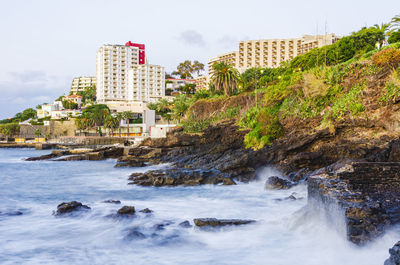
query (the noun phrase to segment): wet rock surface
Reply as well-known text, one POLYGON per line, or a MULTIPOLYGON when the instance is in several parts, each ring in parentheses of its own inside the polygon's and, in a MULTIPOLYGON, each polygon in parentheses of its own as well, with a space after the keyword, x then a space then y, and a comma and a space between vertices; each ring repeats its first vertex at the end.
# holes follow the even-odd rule
POLYGON ((391 248, 389 250, 390 257, 384 262, 384 265, 400 265, 400 241, 399 241, 391 248))
POLYGON ((23 215, 23 212, 15 210, 16 211, 0 211, 0 216, 18 216, 23 215))
POLYGON ((135 213, 135 207, 133 206, 124 206, 118 210, 117 213, 117 214, 121 216, 125 216, 134 215, 135 213))
POLYGON ((195 225, 198 227, 217 227, 224 226, 241 225, 248 224, 256 222, 255 220, 234 219, 225 219, 207 218, 197 218, 193 220, 195 225))
POLYGON ((90 206, 84 205, 80 202, 74 201, 70 201, 72 202, 64 202, 58 205, 55 214, 57 216, 65 215, 66 214, 76 212, 89 210, 92 208, 88 207, 90 206))
POLYGON ((217 171, 209 170, 194 170, 174 168, 175 169, 148 171, 144 173, 133 173, 128 179, 132 181, 128 184, 135 184, 143 186, 176 186, 180 185, 193 186, 205 184, 213 184, 234 185, 236 184, 232 179, 225 175, 217 171))
POLYGON ((42 160, 65 161, 70 161, 93 160, 102 160, 110 158, 118 158, 122 156, 124 148, 122 147, 117 147, 113 146, 111 147, 104 147, 93 149, 81 149, 69 150, 55 150, 51 152, 51 154, 44 155, 37 157, 33 157, 25 159, 25 161, 38 161, 42 160))
POLYGON ((278 189, 276 190, 285 189, 290 189, 295 184, 290 181, 276 176, 272 176, 268 178, 265 184, 265 188, 268 189, 278 189))
POLYGON ((115 200, 109 199, 111 200, 107 200, 103 201, 103 203, 116 204, 121 204, 121 201, 119 200, 115 200))
POLYGON ((139 212, 148 214, 154 212, 148 208, 146 208, 139 211, 139 212))
POLYGON ((188 220, 186 220, 180 223, 179 224, 180 227, 187 228, 191 228, 192 226, 188 220))
POLYGON ((321 203, 328 209, 336 209, 344 215, 347 228, 347 237, 353 243, 361 245, 381 235, 389 226, 400 222, 400 163, 396 162, 372 162, 342 161, 315 172, 308 177, 308 185, 309 205, 313 206, 316 203, 321 203))

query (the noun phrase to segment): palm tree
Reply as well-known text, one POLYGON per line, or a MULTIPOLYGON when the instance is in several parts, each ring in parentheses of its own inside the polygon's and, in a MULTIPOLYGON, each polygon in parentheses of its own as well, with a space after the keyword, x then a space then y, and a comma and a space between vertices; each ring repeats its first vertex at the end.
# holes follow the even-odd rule
POLYGON ((79 129, 79 134, 83 133, 82 132, 82 130, 86 129, 86 125, 84 121, 84 118, 83 117, 79 117, 75 119, 75 123, 77 127, 78 131, 79 129))
POLYGON ((173 114, 174 119, 176 119, 178 123, 180 122, 180 118, 184 117, 184 116, 186 112, 189 107, 189 105, 187 102, 187 98, 183 95, 181 95, 175 98, 177 99, 174 100, 173 109, 173 114))
POLYGON ((118 122, 116 118, 110 114, 107 116, 106 117, 104 121, 104 127, 109 129, 110 131, 111 129, 111 135, 113 135, 114 129, 118 126, 117 122, 118 122))
POLYGON ((127 126, 127 135, 129 138, 129 120, 132 119, 133 115, 134 114, 130 111, 126 111, 122 113, 122 117, 126 120, 127 126))
POLYGON ((237 88, 239 80, 239 74, 237 70, 230 65, 225 63, 226 62, 220 62, 222 63, 217 63, 212 66, 214 71, 214 72, 212 76, 212 80, 211 80, 217 92, 218 91, 224 91, 225 95, 230 96, 234 93, 237 88))
POLYGON ((170 106, 171 104, 167 99, 163 98, 159 100, 156 105, 156 109, 155 109, 157 113, 161 114, 168 113, 170 110, 170 106))
POLYGON ((390 24, 389 29, 390 29, 390 33, 394 33, 393 32, 400 29, 400 15, 396 15, 396 16, 392 18, 391 22, 388 24, 390 24))
POLYGON ((120 138, 121 136, 121 121, 123 120, 123 116, 121 112, 117 112, 119 113, 116 113, 115 118, 118 124, 119 136, 120 138))

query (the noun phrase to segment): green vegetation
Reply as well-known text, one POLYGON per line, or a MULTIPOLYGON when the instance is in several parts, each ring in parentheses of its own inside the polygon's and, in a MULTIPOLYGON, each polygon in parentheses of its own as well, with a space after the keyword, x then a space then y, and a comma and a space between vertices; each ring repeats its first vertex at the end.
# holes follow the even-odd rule
POLYGON ((217 63, 212 66, 214 71, 211 83, 213 84, 213 88, 214 92, 219 93, 224 93, 224 94, 229 96, 233 95, 238 92, 239 76, 239 72, 234 68, 230 65, 223 62, 219 63, 217 63))
POLYGON ((27 108, 29 109, 25 109, 22 113, 18 113, 12 118, 8 119, 0 120, 0 124, 15 123, 26 121, 26 120, 35 118, 37 113, 35 109, 31 108, 27 108))
POLYGON ((18 123, 8 123, 6 124, 0 124, 0 133, 5 136, 9 136, 18 135, 20 130, 20 127, 18 123))
POLYGON ((177 70, 172 73, 172 75, 177 76, 178 76, 183 79, 192 78, 194 74, 198 74, 196 75, 199 76, 200 72, 204 71, 204 64, 203 64, 196 60, 192 62, 189 60, 185 60, 185 61, 181 63, 177 66, 177 70))
POLYGON ((84 91, 78 91, 77 94, 78 95, 82 96, 82 102, 83 104, 88 103, 92 103, 96 102, 96 86, 94 85, 90 87, 86 87, 84 91))
POLYGON ((78 104, 70 100, 64 100, 63 99, 62 104, 65 109, 70 109, 70 110, 74 109, 78 109, 78 104))
POLYGON ((240 74, 232 67, 224 63, 214 64, 214 74, 211 79, 210 90, 197 92, 192 95, 181 95, 171 102, 161 102, 149 105, 149 109, 153 109, 167 120, 172 119, 181 124, 186 132, 200 132, 209 126, 225 119, 234 119, 240 127, 249 131, 244 140, 247 147, 258 149, 270 144, 285 134, 285 125, 296 122, 303 122, 310 125, 310 131, 332 126, 336 123, 345 120, 352 120, 359 116, 366 116, 363 98, 367 87, 366 80, 379 76, 386 71, 394 71, 386 85, 386 89, 381 90, 380 103, 391 104, 400 100, 400 80, 399 76, 400 52, 400 43, 394 43, 387 47, 381 47, 386 37, 394 37, 400 26, 399 20, 392 20, 391 23, 378 25, 360 30, 340 39, 334 44, 314 49, 302 55, 298 56, 289 62, 284 62, 279 68, 251 68, 240 74), (240 97, 242 101, 236 102, 240 97))
POLYGON ((87 108, 83 110, 81 116, 76 118, 75 122, 78 129, 79 130, 95 129, 98 134, 102 135, 101 126, 104 126, 106 119, 110 114, 110 111, 106 104, 96 104, 94 105, 88 106, 87 108))

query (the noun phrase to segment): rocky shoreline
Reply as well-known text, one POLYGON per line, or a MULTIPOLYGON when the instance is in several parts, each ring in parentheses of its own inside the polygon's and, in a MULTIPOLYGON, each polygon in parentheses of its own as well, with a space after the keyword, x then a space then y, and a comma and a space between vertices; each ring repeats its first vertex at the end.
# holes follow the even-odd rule
POLYGON ((400 174, 400 141, 393 137, 386 136, 372 140, 347 140, 327 130, 322 130, 312 133, 291 135, 259 150, 246 149, 242 142, 246 131, 241 130, 231 121, 207 128, 202 134, 184 134, 180 128, 170 132, 167 138, 146 140, 138 147, 108 147, 86 150, 69 150, 53 151, 51 154, 35 158, 28 158, 27 161, 46 160, 63 161, 117 159, 116 167, 139 167, 167 163, 171 164, 169 168, 132 174, 128 180, 130 184, 159 187, 163 186, 215 184, 234 185, 238 182, 248 182, 256 179, 256 171, 260 166, 273 165, 281 171, 287 179, 273 177, 267 180, 266 188, 281 189, 288 189, 304 180, 308 184, 309 206, 316 200, 320 202, 328 209, 334 207, 343 213, 349 241, 361 245, 383 234, 386 229, 392 225, 400 222, 400 174))

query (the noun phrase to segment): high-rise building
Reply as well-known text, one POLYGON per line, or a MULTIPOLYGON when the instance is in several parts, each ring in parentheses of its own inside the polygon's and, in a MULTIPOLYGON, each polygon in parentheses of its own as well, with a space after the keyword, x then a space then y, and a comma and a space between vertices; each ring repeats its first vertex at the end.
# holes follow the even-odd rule
POLYGON ((146 102, 157 101, 161 98, 165 96, 165 76, 164 67, 156 65, 145 64, 141 65, 137 65, 133 66, 129 69, 127 73, 127 101, 142 101, 146 102))
POLYGON ((97 102, 105 102, 109 100, 128 100, 127 89, 127 84, 126 80, 127 76, 127 71, 134 66, 144 64, 146 60, 145 55, 145 46, 142 44, 138 44, 127 42, 126 45, 102 45, 97 52, 96 65, 96 74, 97 84, 96 86, 97 102))
POLYGON ((220 55, 209 60, 208 63, 209 75, 212 75, 213 73, 213 68, 212 66, 216 63, 225 62, 225 63, 233 66, 236 67, 238 59, 238 52, 236 51, 232 51, 234 52, 223 53, 225 54, 220 55))
POLYGON ((267 39, 259 40, 239 41, 239 51, 223 54, 209 60, 209 74, 212 75, 212 65, 216 62, 224 62, 233 66, 241 72, 253 67, 267 67, 272 68, 279 67, 282 62, 291 60, 297 56, 305 53, 314 48, 332 44, 336 42, 339 38, 334 34, 328 34, 324 35, 316 35, 318 36, 305 35, 300 38, 284 39, 267 39))
POLYGON ((96 84, 96 77, 75 77, 77 78, 73 78, 73 79, 70 92, 72 93, 70 94, 77 94, 77 92, 82 91, 83 91, 88 87, 94 87, 96 84))

